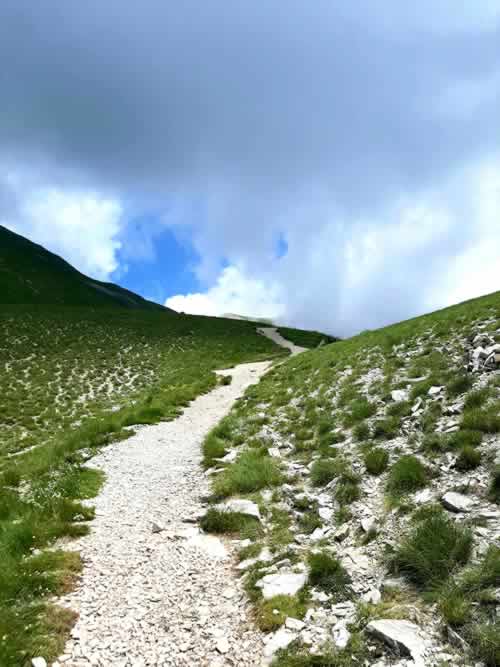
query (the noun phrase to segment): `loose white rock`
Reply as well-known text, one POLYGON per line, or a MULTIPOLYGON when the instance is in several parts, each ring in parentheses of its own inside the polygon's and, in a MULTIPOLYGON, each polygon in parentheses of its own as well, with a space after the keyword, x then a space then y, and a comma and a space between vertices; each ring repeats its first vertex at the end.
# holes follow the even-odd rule
POLYGON ((393 401, 397 402, 404 401, 408 399, 408 393, 406 390, 400 389, 398 390, 393 390, 391 393, 391 397, 393 401))
POLYGON ((307 580, 306 573, 284 572, 275 574, 269 574, 265 576, 254 585, 262 589, 263 597, 269 599, 277 595, 294 595, 304 586, 307 580))
POLYGON ((305 623, 302 621, 298 619, 292 617, 288 617, 285 621, 285 627, 290 630, 296 631, 300 631, 305 627, 305 623))
POLYGON ((264 656, 267 658, 271 658, 278 650, 286 648, 290 643, 296 639, 297 634, 285 628, 281 628, 272 635, 271 635, 264 649, 264 656))
POLYGON ((260 520, 260 512, 258 506, 255 502, 249 500, 243 499, 231 499, 219 505, 218 504, 217 509, 224 511, 229 511, 243 514, 254 517, 260 520))
POLYGON ((347 628, 346 620, 342 620, 335 625, 332 630, 333 641, 336 647, 340 649, 344 649, 347 645, 351 637, 351 633, 347 628))
POLYGON ((391 647, 408 655, 413 659, 416 667, 425 667, 423 639, 420 634, 418 626, 408 621, 404 620, 381 619, 370 622, 366 627, 367 631, 385 642, 391 647))
POLYGON ((473 500, 461 494, 454 492, 447 492, 442 498, 442 503, 445 508, 453 512, 459 513, 464 512, 469 512, 474 503, 473 500))
POLYGON ((47 663, 45 659, 42 657, 36 657, 31 660, 32 667, 47 667, 47 663))

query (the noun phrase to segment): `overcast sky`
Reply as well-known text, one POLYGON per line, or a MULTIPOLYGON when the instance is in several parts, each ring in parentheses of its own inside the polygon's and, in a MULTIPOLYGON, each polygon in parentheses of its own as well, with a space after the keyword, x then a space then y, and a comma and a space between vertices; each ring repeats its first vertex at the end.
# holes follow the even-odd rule
POLYGON ((500 288, 500 1, 424 0, 411 4, 394 0, 284 1, 133 1, 3 0, 0 5, 0 222, 63 255, 80 269, 96 277, 114 280, 183 311, 216 314, 227 312, 279 318, 289 323, 348 335, 500 288))

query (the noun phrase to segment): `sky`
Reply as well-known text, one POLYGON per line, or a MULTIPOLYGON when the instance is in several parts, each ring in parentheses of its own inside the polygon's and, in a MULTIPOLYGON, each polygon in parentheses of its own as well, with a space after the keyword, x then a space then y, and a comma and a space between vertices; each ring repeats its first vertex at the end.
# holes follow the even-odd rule
POLYGON ((279 1, 218 0, 171 2, 160 0, 69 3, 65 0, 2 0, 0 14, 0 223, 51 249, 94 278, 114 281, 180 311, 214 315, 237 312, 346 336, 500 289, 500 0, 423 0, 412 5, 395 0, 279 1))

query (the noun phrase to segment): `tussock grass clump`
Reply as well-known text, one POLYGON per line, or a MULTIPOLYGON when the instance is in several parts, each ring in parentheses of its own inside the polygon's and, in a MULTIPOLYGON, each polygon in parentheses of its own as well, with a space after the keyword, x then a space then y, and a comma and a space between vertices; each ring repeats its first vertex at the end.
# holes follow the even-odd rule
POLYGON ((472 470, 476 468, 480 465, 481 461, 481 452, 470 445, 465 445, 461 450, 458 457, 456 464, 456 468, 461 471, 467 471, 472 470))
POLYGON ((353 425, 372 416, 377 412, 377 408, 376 404, 369 402, 366 398, 358 398, 351 402, 349 411, 345 414, 343 422, 344 426, 348 427, 353 425))
POLYGON ((493 622, 485 622, 473 625, 467 634, 467 636, 472 646, 473 653, 478 659, 482 660, 487 667, 498 667, 500 664, 500 621, 497 620, 493 622))
POLYGON ((339 465, 335 460, 329 459, 318 459, 313 464, 311 471, 311 480, 314 486, 319 487, 324 486, 334 479, 339 473, 339 465))
POLYGON ((333 596, 334 601, 341 601, 349 598, 352 594, 350 577, 340 562, 340 561, 325 551, 317 553, 311 553, 308 558, 309 570, 309 576, 308 583, 312 586, 320 589, 333 596))
POLYGON ((446 387, 447 393, 450 397, 454 398, 470 390, 472 386, 473 382, 472 375, 465 373, 459 373, 450 380, 446 387))
POLYGON ((428 478, 428 474, 424 465, 415 457, 411 455, 405 455, 400 458, 392 467, 390 471, 387 486, 389 492, 396 495, 410 493, 423 487, 427 484, 428 478))
POLYGON ((200 522, 201 527, 206 533, 221 534, 239 534, 242 532, 247 532, 249 528, 252 532, 259 531, 260 524, 257 518, 237 512, 216 509, 211 507, 202 518, 200 522))
POLYGON ((225 497, 236 494, 245 494, 276 486, 282 479, 281 473, 275 461, 268 455, 258 450, 252 449, 243 452, 236 461, 225 469, 216 479, 214 485, 214 492, 216 496, 225 497))
POLYGON ((353 430, 353 436, 356 441, 360 442, 370 437, 370 429, 367 423, 363 422, 356 425, 353 430))
POLYGON ((377 439, 392 439, 396 437, 399 433, 400 426, 401 422, 400 418, 395 416, 391 416, 384 419, 376 420, 373 425, 373 437, 377 439))
POLYGON ((303 618, 307 609, 307 604, 298 596, 281 595, 265 600, 260 600, 256 610, 257 624, 260 629, 265 632, 274 631, 283 625, 288 617, 299 619, 303 618))
POLYGON ((500 432, 500 417, 497 406, 493 406, 489 408, 474 408, 469 410, 464 413, 462 421, 462 428, 492 434, 500 432))
POLYGON ((491 389, 488 387, 468 392, 465 402, 464 406, 465 410, 468 410, 481 407, 486 403, 488 399, 491 395, 491 389))
POLYGON ((470 558, 473 540, 471 531, 467 528, 455 523, 443 513, 437 513, 419 522, 416 527, 404 540, 394 556, 393 565, 419 587, 428 588, 442 584, 457 567, 465 565, 470 558))
POLYGON ((411 401, 399 401, 390 404, 386 409, 387 415, 392 416, 402 417, 407 416, 411 413, 411 401))
POLYGON ((364 455, 364 463, 368 473, 375 475, 379 475, 387 469, 389 458, 388 452, 381 448, 372 448, 364 455))
POLYGON ((500 465, 496 465, 492 472, 489 492, 489 496, 492 501, 500 505, 500 465))
POLYGON ((460 587, 453 583, 444 587, 439 596, 439 608, 442 615, 446 622, 453 627, 458 627, 464 625, 471 617, 472 612, 471 605, 471 600, 466 597, 460 587))

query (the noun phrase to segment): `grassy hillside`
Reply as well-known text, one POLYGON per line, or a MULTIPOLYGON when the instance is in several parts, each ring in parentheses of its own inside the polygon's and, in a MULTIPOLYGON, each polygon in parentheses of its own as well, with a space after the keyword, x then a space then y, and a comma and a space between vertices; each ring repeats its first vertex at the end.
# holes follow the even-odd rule
POLYGON ((310 331, 287 327, 279 327, 278 331, 283 337, 299 346, 307 348, 314 348, 324 344, 329 344, 338 341, 339 339, 330 335, 315 331, 310 331))
POLYGON ((95 280, 83 275, 61 258, 38 245, 0 225, 0 304, 57 304, 61 305, 118 306, 128 308, 164 311, 163 307, 148 301, 136 294, 116 285, 95 280))
POLYGON ((426 641, 425 665, 500 665, 500 624, 497 615, 500 580, 500 454, 500 356, 491 355, 494 343, 500 343, 500 292, 299 355, 272 369, 241 401, 204 443, 205 464, 236 446, 240 456, 213 477, 214 504, 232 496, 246 496, 258 504, 265 523, 264 531, 255 520, 211 509, 203 525, 214 532, 231 532, 252 539, 240 556, 244 564, 246 587, 255 604, 257 621, 265 631, 275 631, 288 616, 304 618, 305 627, 275 662, 280 666, 373 664, 383 656, 390 661, 390 650, 374 637, 370 621, 384 619, 408 620, 426 641), (256 584, 268 571, 284 572, 306 568, 308 579, 296 595, 264 599, 256 584), (483 368, 481 359, 489 354, 490 368, 483 368), (323 658, 311 657, 310 643, 323 658), (340 613, 332 612, 332 605, 340 605, 340 613))
POLYGON ((76 536, 86 532, 93 511, 80 502, 96 494, 102 481, 99 474, 83 465, 101 445, 131 435, 127 427, 172 418, 197 395, 212 388, 218 380, 212 370, 240 363, 283 356, 285 352, 257 333, 251 323, 213 318, 170 315, 167 311, 23 305, 3 306, 0 315, 0 602, 0 665, 25 665, 33 655, 56 656, 63 647, 62 641, 73 621, 72 615, 47 603, 50 596, 70 588, 81 566, 77 555, 42 549, 61 536, 76 536))

